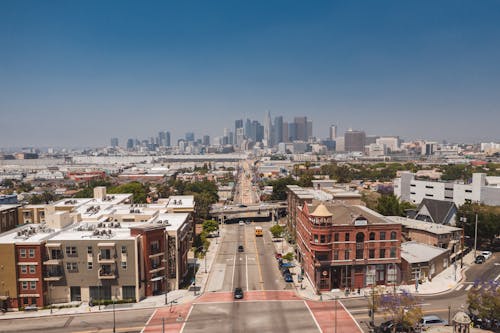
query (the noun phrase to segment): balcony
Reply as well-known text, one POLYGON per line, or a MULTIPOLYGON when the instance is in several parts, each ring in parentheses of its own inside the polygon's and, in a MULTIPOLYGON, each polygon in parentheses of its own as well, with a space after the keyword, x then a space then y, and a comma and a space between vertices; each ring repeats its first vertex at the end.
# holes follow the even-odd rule
POLYGON ((108 255, 104 255, 101 253, 99 253, 98 256, 98 263, 106 264, 106 263, 110 264, 115 263, 116 260, 114 256, 108 255))
POLYGON ((115 270, 101 268, 98 272, 98 278, 101 279, 116 279, 116 274, 115 270))
POLYGON ((149 272, 150 273, 155 273, 161 271, 165 269, 165 267, 159 264, 152 264, 150 269, 149 272))
POLYGON ((62 256, 61 257, 57 257, 47 258, 45 261, 44 259, 43 265, 61 265, 62 263, 62 256))
POLYGON ((63 273, 62 269, 56 269, 52 270, 48 270, 45 275, 44 277, 44 281, 58 281, 62 279, 63 277, 63 273))

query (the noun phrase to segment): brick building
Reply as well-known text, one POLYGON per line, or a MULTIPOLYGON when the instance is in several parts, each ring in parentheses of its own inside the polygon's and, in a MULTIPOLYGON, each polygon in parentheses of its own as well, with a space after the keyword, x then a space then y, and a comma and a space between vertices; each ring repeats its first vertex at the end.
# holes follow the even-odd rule
POLYGON ((399 268, 401 261, 400 247, 401 243, 401 224, 389 220, 383 216, 363 206, 355 205, 348 205, 340 202, 322 202, 314 201, 310 204, 304 203, 302 207, 297 207, 297 217, 296 226, 298 259, 302 266, 305 275, 312 283, 317 291, 341 288, 362 288, 368 286, 399 282, 401 278, 399 268))

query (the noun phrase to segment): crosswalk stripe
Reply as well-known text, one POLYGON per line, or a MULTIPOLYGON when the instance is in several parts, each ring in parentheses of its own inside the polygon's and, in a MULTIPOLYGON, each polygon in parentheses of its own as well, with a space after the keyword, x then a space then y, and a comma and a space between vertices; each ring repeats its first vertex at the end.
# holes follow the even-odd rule
POLYGON ((466 291, 470 290, 473 286, 471 283, 470 285, 468 285, 465 289, 466 291))
POLYGON ((454 290, 458 290, 457 291, 462 289, 464 286, 465 285, 461 284, 454 290))

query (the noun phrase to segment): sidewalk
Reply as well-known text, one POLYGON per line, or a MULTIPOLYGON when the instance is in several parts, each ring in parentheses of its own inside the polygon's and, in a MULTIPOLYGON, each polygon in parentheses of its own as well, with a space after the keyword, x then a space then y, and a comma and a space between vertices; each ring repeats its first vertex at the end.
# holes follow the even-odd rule
MULTIPOLYGON (((418 292, 415 285, 400 285, 396 287, 398 291, 405 290, 418 295, 431 295, 438 294, 450 291, 456 288, 462 281, 465 276, 464 274, 468 268, 472 265, 474 261, 473 252, 469 252, 463 259, 463 268, 460 268, 460 261, 457 262, 456 271, 456 276, 454 263, 447 268, 430 281, 426 281, 418 286, 418 292)), ((294 284, 298 294, 304 299, 315 300, 329 300, 337 298, 342 299, 349 298, 364 297, 371 294, 371 288, 361 288, 359 293, 355 292, 348 295, 343 291, 339 289, 333 289, 327 292, 322 292, 320 296, 316 292, 310 280, 305 275, 301 283, 297 281, 298 277, 301 272, 300 264, 294 260, 296 266, 290 269, 294 276, 294 284)), ((281 253, 283 245, 283 254, 294 251, 293 247, 285 240, 282 242, 274 242, 276 252, 281 253)), ((389 292, 393 291, 394 286, 381 287, 389 292)))
MULTIPOLYGON (((196 260, 198 270, 195 277, 196 287, 196 295, 192 286, 186 289, 175 290, 168 292, 167 299, 169 306, 191 302, 200 296, 204 291, 214 261, 224 233, 224 229, 220 228, 220 237, 216 238, 210 238, 211 242, 206 255, 206 263, 207 273, 205 273, 205 258, 196 260)), ((35 311, 16 311, 4 313, 0 313, 0 320, 27 318, 64 315, 81 314, 100 312, 113 311, 113 305, 89 306, 87 302, 74 302, 63 304, 54 304, 52 310, 46 309, 35 311), (76 307, 58 309, 57 306, 66 306, 69 304, 81 304, 76 307)), ((115 304, 115 311, 122 311, 127 310, 165 307, 165 295, 150 296, 136 303, 115 304)))

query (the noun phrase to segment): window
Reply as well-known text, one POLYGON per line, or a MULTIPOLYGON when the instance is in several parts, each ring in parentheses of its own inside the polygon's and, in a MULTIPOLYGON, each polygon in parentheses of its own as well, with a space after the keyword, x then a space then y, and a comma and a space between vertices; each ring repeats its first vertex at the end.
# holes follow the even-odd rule
POLYGON ((349 260, 349 251, 347 248, 344 253, 344 258, 345 260, 349 260))
POLYGON ((325 235, 320 235, 320 243, 325 243, 326 242, 326 238, 325 235))
POLYGON ((123 269, 127 269, 127 262, 126 261, 122 261, 121 264, 121 268, 123 269))
POLYGON ((29 250, 29 258, 34 258, 35 256, 35 249, 31 248, 29 250))
POLYGON ((392 258, 396 258, 396 247, 391 247, 390 250, 390 257, 392 258))
POLYGON ((30 281, 30 289, 32 290, 36 290, 36 281, 30 281))
POLYGON ((121 248, 121 252, 122 254, 126 254, 127 253, 127 249, 126 246, 122 246, 121 248))
POLYGON ((31 265, 30 264, 29 269, 30 274, 35 274, 36 272, 36 267, 35 265, 31 265))
POLYGON ((77 272, 78 270, 78 266, 76 262, 68 262, 66 263, 66 267, 68 271, 69 272, 77 272))
POLYGON ((26 274, 27 272, 27 266, 25 265, 21 265, 21 273, 26 274))
POLYGON ((380 253, 379 258, 385 258, 385 249, 380 249, 380 253))
POLYGON ((345 241, 349 241, 350 239, 350 234, 349 233, 345 233, 345 241))
POLYGON ((338 250, 334 250, 333 255, 333 260, 338 260, 339 256, 339 252, 338 250))
POLYGON ((93 252, 92 246, 88 246, 87 248, 87 252, 88 254, 92 254, 93 252))
POLYGON ((380 232, 380 240, 385 240, 386 238, 386 232, 380 232))
POLYGON ((28 288, 28 282, 27 281, 23 281, 22 284, 22 288, 23 290, 27 290, 28 288))
POLYGON ((22 258, 26 258, 26 249, 20 249, 20 257, 22 258))
POLYGON ((371 259, 375 258, 375 250, 373 249, 369 249, 369 258, 371 259))
POLYGON ((334 241, 337 242, 339 241, 339 233, 334 233, 334 241))
POLYGON ((369 240, 375 240, 375 233, 374 232, 370 232, 369 236, 369 240))
POLYGON ((449 259, 445 258, 443 260, 443 268, 446 268, 448 265, 448 260, 449 259))
POLYGON ((66 249, 66 255, 70 257, 78 256, 77 255, 77 251, 75 246, 71 247, 67 246, 66 249))
POLYGON ((314 234, 316 235, 313 235, 314 239, 314 243, 318 243, 318 235, 314 234))
POLYGON ((123 286, 122 289, 122 298, 125 299, 134 299, 136 298, 135 291, 135 286, 123 286))
POLYGON ((89 270, 93 269, 93 262, 87 262, 87 267, 89 270))
POLYGON ((26 307, 29 303, 29 298, 28 297, 24 297, 23 299, 23 303, 26 307))
POLYGON ((392 240, 396 240, 397 233, 394 231, 392 231, 390 235, 390 239, 392 240))
POLYGON ((472 193, 472 190, 465 190, 466 193, 472 193))

